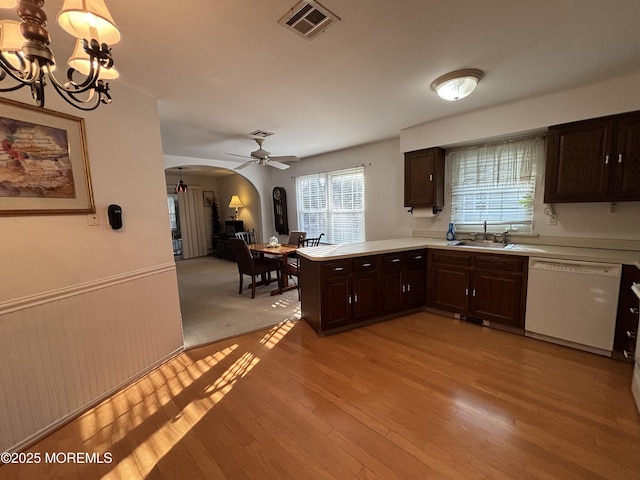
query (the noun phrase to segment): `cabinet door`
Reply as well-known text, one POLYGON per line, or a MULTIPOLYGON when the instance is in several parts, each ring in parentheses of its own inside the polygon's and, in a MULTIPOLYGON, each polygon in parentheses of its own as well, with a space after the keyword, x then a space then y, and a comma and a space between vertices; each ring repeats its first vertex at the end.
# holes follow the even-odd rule
POLYGON ((485 270, 478 270, 473 273, 470 310, 471 315, 491 322, 518 328, 524 328, 524 320, 521 309, 522 303, 522 275, 510 275, 505 273, 485 270))
POLYGON ((350 287, 350 281, 349 276, 341 276, 343 277, 327 278, 323 279, 322 294, 322 329, 326 330, 348 324, 351 320, 350 287))
POLYGON ((637 114, 624 117, 617 123, 618 131, 616 149, 613 160, 616 168, 614 191, 615 199, 620 200, 636 201, 640 199, 640 114, 637 114))
POLYGON ((412 267, 414 268, 408 268, 404 274, 403 284, 404 283, 405 308, 409 309, 424 306, 425 302, 425 268, 412 267))
POLYGON ((553 127, 549 128, 547 140, 547 164, 546 168, 544 203, 565 202, 608 201, 609 197, 609 178, 611 166, 615 159, 609 157, 612 145, 613 119, 598 119, 553 127))
POLYGON ((470 271, 456 266, 437 264, 432 264, 430 272, 430 287, 429 285, 430 297, 428 303, 432 307, 457 313, 466 313, 468 309, 468 299, 470 279, 470 271))
POLYGON ((403 308, 403 286, 402 269, 387 271, 382 271, 382 309, 383 313, 388 313, 401 311, 403 308))
POLYGON ((378 305, 377 274, 375 273, 366 273, 354 274, 352 281, 352 305, 353 319, 355 322, 364 320, 375 317, 378 313, 378 305))
POLYGON ((404 205, 408 207, 417 207, 442 206, 444 202, 444 150, 439 148, 433 148, 405 153, 405 168, 404 205))

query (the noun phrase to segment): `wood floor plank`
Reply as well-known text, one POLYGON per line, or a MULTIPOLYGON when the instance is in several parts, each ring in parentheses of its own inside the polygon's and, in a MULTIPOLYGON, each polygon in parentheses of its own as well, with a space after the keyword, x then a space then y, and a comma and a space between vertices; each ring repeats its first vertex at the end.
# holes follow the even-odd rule
POLYGON ((629 388, 633 369, 626 363, 424 312, 319 339, 305 322, 290 323, 185 352, 27 449, 31 452, 109 452, 114 456, 111 464, 50 464, 0 466, 0 480, 63 479, 238 479, 468 479, 634 479, 640 471, 640 419, 629 388))

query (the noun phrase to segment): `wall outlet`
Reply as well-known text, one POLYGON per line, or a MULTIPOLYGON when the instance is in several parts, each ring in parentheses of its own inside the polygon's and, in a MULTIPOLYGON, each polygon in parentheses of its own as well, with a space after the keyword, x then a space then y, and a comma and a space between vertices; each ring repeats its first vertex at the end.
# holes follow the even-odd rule
POLYGON ((556 226, 557 224, 557 216, 556 214, 552 214, 547 217, 547 225, 550 226, 556 226))
POLYGON ((87 215, 88 226, 99 226, 100 222, 98 213, 95 213, 91 214, 91 213, 87 215))

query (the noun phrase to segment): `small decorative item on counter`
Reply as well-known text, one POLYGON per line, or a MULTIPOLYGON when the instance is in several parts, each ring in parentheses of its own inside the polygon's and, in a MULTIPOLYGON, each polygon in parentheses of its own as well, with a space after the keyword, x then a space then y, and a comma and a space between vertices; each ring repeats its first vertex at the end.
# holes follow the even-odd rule
POLYGON ((279 246, 279 242, 276 236, 271 236, 268 242, 268 247, 272 248, 276 248, 279 246))
POLYGON ((455 230, 454 223, 449 223, 449 227, 447 232, 446 235, 446 239, 450 241, 453 240, 455 240, 455 230))

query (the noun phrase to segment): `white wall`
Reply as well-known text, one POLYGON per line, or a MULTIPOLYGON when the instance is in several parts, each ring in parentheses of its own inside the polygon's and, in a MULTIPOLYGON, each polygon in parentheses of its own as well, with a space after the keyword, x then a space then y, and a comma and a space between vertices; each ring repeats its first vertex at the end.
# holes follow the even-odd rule
MULTIPOLYGON (((408 128, 402 131, 400 143, 403 152, 436 146, 449 146, 468 143, 530 131, 544 131, 548 126, 640 109, 640 75, 632 75, 605 82, 483 110, 439 120, 408 128)), ((544 176, 544 164, 538 167, 538 179, 534 221, 534 231, 546 243, 571 243, 570 239, 604 239, 637 241, 640 237, 640 202, 621 202, 613 207, 608 203, 554 204, 558 220, 557 226, 548 226, 543 212, 546 206, 543 202, 544 176)), ((414 228, 424 235, 444 236, 450 217, 450 190, 446 189, 445 209, 435 218, 416 219, 414 228)), ((613 246, 614 242, 598 242, 603 246, 613 246)))
POLYGON ((364 165, 365 183, 365 220, 366 228, 365 237, 367 241, 411 236, 414 221, 403 206, 404 192, 404 162, 400 147, 399 138, 384 141, 306 158, 299 162, 292 162, 290 168, 282 171, 271 169, 272 186, 284 187, 287 193, 287 198, 289 229, 294 230, 298 229, 297 218, 297 208, 295 190, 295 176, 324 172, 364 165))
MULTIPOLYGON (((0 451, 17 445, 48 429, 182 348, 181 318, 169 228, 158 116, 155 100, 116 82, 113 87, 113 104, 85 113, 68 106, 48 87, 47 108, 85 118, 89 162, 94 194, 100 225, 88 226, 87 215, 65 215, 0 217, 0 266, 0 335, 3 345, 18 344, 18 349, 0 348, 0 403, 3 414, 11 417, 11 428, 6 428, 6 417, 0 418, 0 451), (110 229, 105 210, 111 202, 122 206, 124 227, 117 231, 110 229), (33 385, 43 379, 32 376, 55 368, 57 376, 46 381, 44 395, 25 389, 24 385, 33 385), (128 308, 124 310, 115 308, 116 297, 122 299, 128 308), (50 398, 60 400, 53 408, 50 398), (56 331, 57 338, 46 333, 56 331), (128 292, 126 298, 117 292, 128 292), (87 362, 87 354, 95 361, 87 362)), ((11 98, 32 104, 29 91, 14 93, 11 98)))

